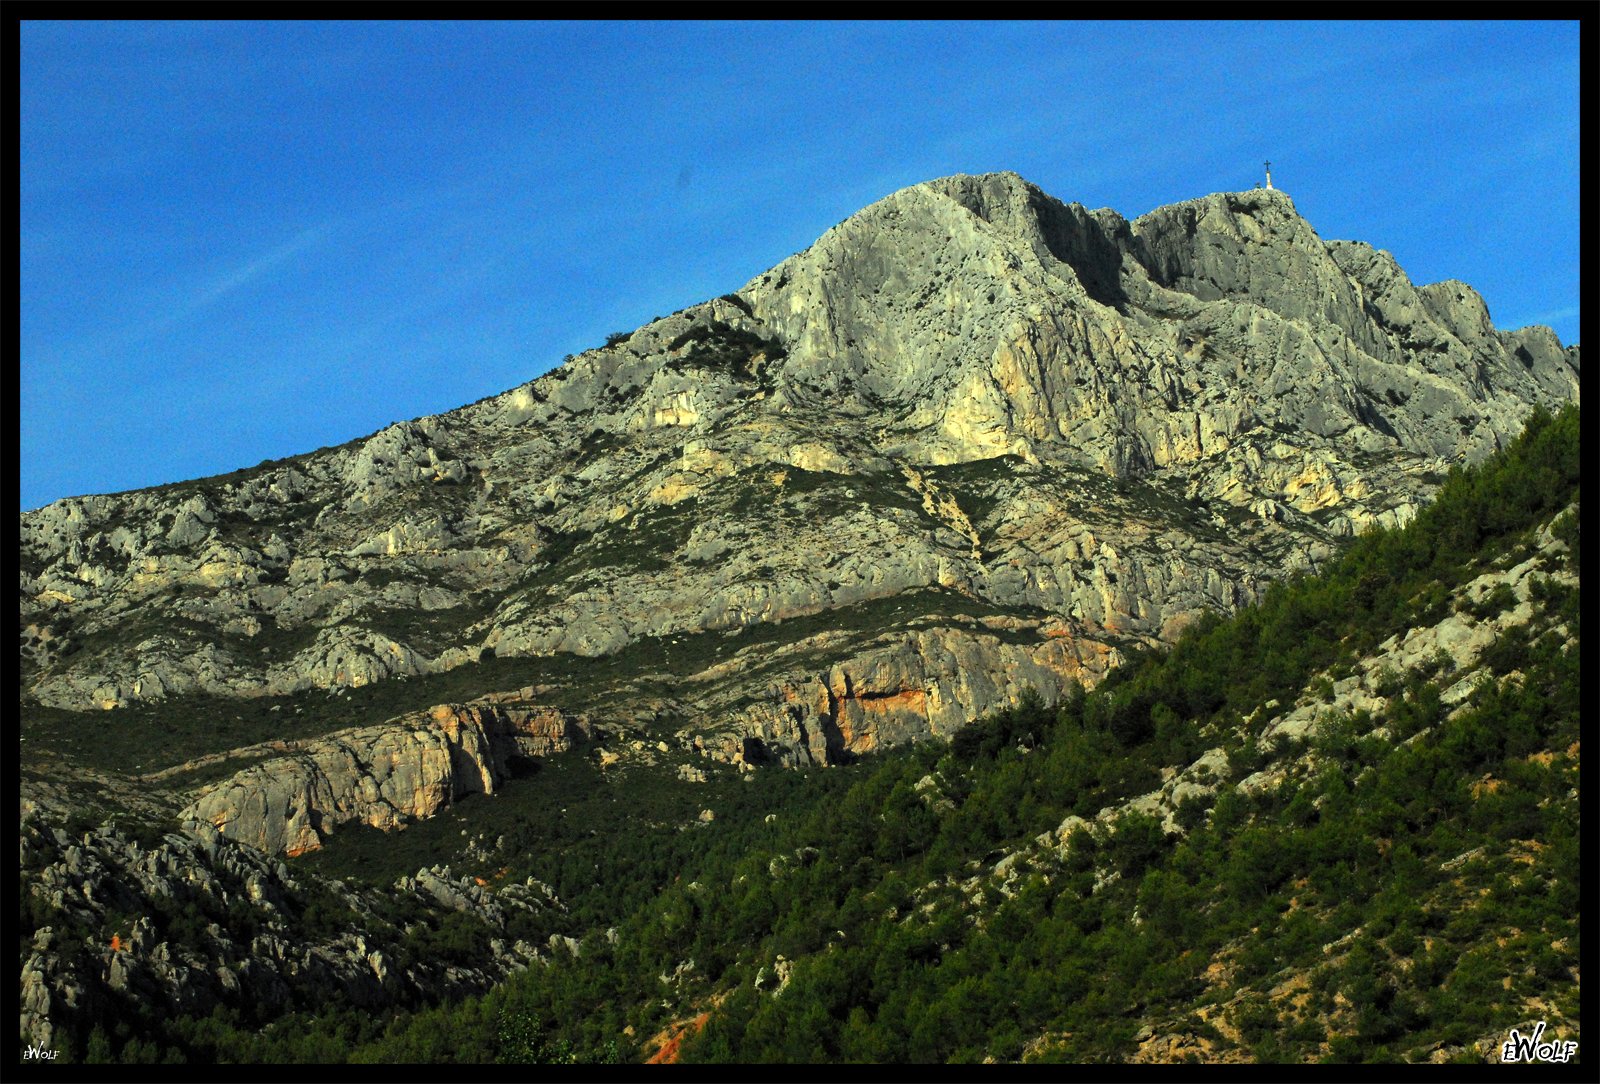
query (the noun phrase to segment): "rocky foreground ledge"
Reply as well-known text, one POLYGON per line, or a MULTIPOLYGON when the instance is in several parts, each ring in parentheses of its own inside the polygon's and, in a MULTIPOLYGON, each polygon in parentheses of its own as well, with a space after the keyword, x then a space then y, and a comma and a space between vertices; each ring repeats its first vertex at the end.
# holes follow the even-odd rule
POLYGON ((77 1018, 114 1017, 119 997, 199 1018, 223 1005, 248 1021, 337 1004, 376 1007, 419 1006, 484 990, 553 951, 574 951, 574 942, 546 933, 563 906, 548 887, 535 881, 489 887, 440 867, 424 869, 384 890, 360 889, 289 868, 279 857, 231 840, 203 820, 186 820, 179 830, 162 832, 112 823, 88 829, 64 810, 24 802, 20 836, 25 916, 35 934, 22 953, 21 1034, 23 1043, 52 1050, 56 1029, 77 1018))

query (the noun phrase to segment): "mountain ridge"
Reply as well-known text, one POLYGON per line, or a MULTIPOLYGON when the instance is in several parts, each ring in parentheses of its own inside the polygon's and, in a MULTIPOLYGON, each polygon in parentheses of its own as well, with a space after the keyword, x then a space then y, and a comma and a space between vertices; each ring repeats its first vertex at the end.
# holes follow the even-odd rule
POLYGON ((1092 684, 1134 646, 1167 640, 1203 610, 1234 607, 1286 572, 1313 567, 1362 528, 1406 522, 1453 463, 1479 459, 1514 434, 1529 409, 1578 398, 1578 351, 1534 330, 1496 332, 1478 296, 1446 282, 1416 289, 1387 254, 1356 242, 1323 242, 1279 190, 1213 194, 1127 218, 1057 201, 1012 173, 951 176, 902 189, 863 209, 738 290, 652 322, 508 392, 275 464, 128 494, 67 499, 22 516, 24 701, 67 713, 174 710, 220 697, 270 735, 273 719, 387 683, 396 690, 379 721, 470 697, 434 695, 449 674, 483 694, 533 688, 537 706, 570 713, 598 694, 609 703, 589 737, 609 749, 641 737, 740 765, 832 763, 886 745, 949 732, 1035 688, 1052 697, 1073 680, 1092 684))
MULTIPOLYGON (((53 506, 72 502, 164 490, 175 487, 227 478, 300 460, 312 456, 333 452, 366 442, 397 425, 414 425, 430 419, 445 417, 518 394, 538 383, 539 377, 502 392, 492 393, 469 403, 439 413, 398 420, 369 433, 322 447, 262 461, 253 467, 244 466, 217 473, 101 493, 89 493, 64 496, 20 513, 24 517, 36 515, 53 506)), ((1294 208, 1292 197, 1282 189, 1257 189, 1234 192, 1221 191, 1165 204, 1131 220, 1109 207, 1090 210, 1078 204, 1065 205, 1090 217, 1131 226, 1169 212, 1211 206, 1219 201, 1245 196, 1255 199, 1275 199, 1287 204, 1297 218, 1305 222, 1294 208)), ((948 182, 1004 178, 1047 200, 1059 203, 1013 172, 1001 171, 995 173, 974 175, 956 174, 909 186, 869 205, 823 233, 810 248, 814 248, 849 222, 908 192, 948 182)), ((1519 336, 1525 333, 1554 345, 1555 352, 1575 354, 1578 346, 1563 347, 1547 325, 1531 324, 1501 333, 1519 336)), ((1388 274, 1403 276, 1391 253, 1363 242, 1334 240, 1325 244, 1363 250, 1387 265, 1388 274)), ((1462 288, 1487 315, 1487 307, 1468 283, 1451 278, 1419 287, 1406 282, 1414 290, 1442 290, 1446 288, 1462 288)), ((804 251, 779 262, 767 271, 750 279, 743 289, 763 280, 804 253, 804 251)), ((688 306, 679 313, 712 304, 708 301, 688 306)), ((657 317, 636 331, 662 321, 657 317)), ((740 295, 736 292, 715 300, 725 300, 740 295)), ((565 364, 580 355, 568 355, 565 364)), ((632 332, 621 336, 630 339, 632 332)))
POLYGON ((1578 1021, 1580 649, 1578 410, 1537 413, 1508 451, 1452 476, 1412 525, 1359 538, 1321 574, 1294 578, 1230 618, 1217 618, 1048 708, 1035 697, 938 740, 823 773, 785 772, 754 788, 731 769, 665 765, 552 755, 531 780, 412 826, 398 838, 342 830, 326 849, 283 862, 195 817, 94 823, 46 802, 23 802, 23 1035, 69 1060, 310 1061, 1056 1061, 1496 1061, 1509 1027, 1571 1037, 1578 1021))

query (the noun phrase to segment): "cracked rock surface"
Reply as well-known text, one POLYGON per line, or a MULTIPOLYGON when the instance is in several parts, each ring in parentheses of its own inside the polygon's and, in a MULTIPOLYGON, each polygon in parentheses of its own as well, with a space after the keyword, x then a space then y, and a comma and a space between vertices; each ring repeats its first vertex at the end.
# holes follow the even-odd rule
POLYGON ((479 727, 471 755, 434 720, 413 726, 399 717, 530 685, 543 707, 738 763, 820 764, 956 727, 1035 688, 1050 698, 1072 679, 1091 684, 1132 645, 1170 639, 1206 608, 1233 609, 1288 572, 1313 568, 1354 532, 1408 521, 1453 464, 1477 460, 1516 434, 1532 408, 1578 399, 1579 354, 1542 327, 1497 331, 1481 298, 1461 282, 1414 286, 1387 253, 1358 242, 1323 241, 1282 191, 1218 193, 1128 218, 1054 199, 1012 173, 918 183, 871 205, 735 292, 670 315, 501 395, 333 447, 225 475, 134 492, 69 498, 21 516, 22 711, 104 712, 110 721, 134 704, 269 703, 389 685, 415 693, 374 732, 251 768, 250 793, 280 820, 257 842, 279 851, 309 844, 312 808, 368 821, 414 814, 454 788, 495 784, 494 737, 479 727), (371 767, 394 753, 396 767, 380 780, 371 767))

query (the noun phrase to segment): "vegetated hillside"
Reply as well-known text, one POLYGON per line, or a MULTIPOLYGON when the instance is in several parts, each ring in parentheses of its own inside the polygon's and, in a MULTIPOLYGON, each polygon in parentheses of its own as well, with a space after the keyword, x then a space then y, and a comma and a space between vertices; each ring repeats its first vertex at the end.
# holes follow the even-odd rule
MULTIPOLYGON (((1094 692, 1053 710, 1025 707, 878 765, 841 796, 780 822, 774 842, 730 863, 698 865, 610 941, 587 941, 583 958, 519 976, 481 1005, 480 1054, 600 1054, 657 1031, 664 997, 684 1022, 708 1012, 702 1031, 683 1037, 680 1058, 716 1060, 1444 1060, 1493 1058, 1509 1027, 1548 1021, 1547 1036, 1575 1038, 1578 1001, 1578 412, 1536 418, 1520 443, 1481 470, 1455 474, 1413 527, 1363 538, 1326 572, 1278 588, 1236 618, 1192 631, 1171 653, 1145 655, 1094 692)), ((369 1049, 395 1057, 441 1021, 427 1017, 369 1049)))
MULTIPOLYGON (((1494 1058, 1507 1029, 1547 1021, 1546 1038, 1577 1038, 1579 906, 1579 417, 1574 407, 1553 418, 1537 412, 1521 438, 1479 468, 1455 472, 1410 527, 1365 535, 1318 573, 1278 586, 1233 618, 1202 621, 1171 650, 1142 652, 1098 687, 1048 708, 1034 699, 962 731, 805 778, 786 772, 782 794, 728 777, 693 783, 663 749, 599 784, 607 768, 573 753, 550 755, 532 778, 590 804, 546 824, 513 808, 537 787, 470 799, 502 810, 503 840, 472 839, 486 894, 542 867, 564 906, 550 950, 486 994, 428 1008, 361 1007, 335 990, 275 1021, 143 999, 62 1019, 75 1055, 261 1060, 677 1060, 1476 1061, 1494 1058), (642 822, 605 810, 632 787, 656 805, 642 822)), ((382 857, 345 832, 313 857, 328 870, 387 876, 382 857)), ((465 908, 446 934, 415 918, 404 937, 449 937, 468 960, 495 921, 465 908)), ((384 839, 403 849, 415 833, 455 830, 449 813, 384 839)), ((200 934, 168 926, 169 959, 193 952, 200 934)), ((85 935, 78 967, 115 958, 85 935)))
POLYGON ((343 825, 423 816, 506 780, 512 763, 555 740, 627 760, 661 745, 695 767, 821 766, 929 735, 945 737, 1032 687, 1051 700, 1075 680, 1089 686, 1135 647, 1168 641, 1205 610, 1231 610, 1290 572, 1316 567, 1361 528, 1405 522, 1454 464, 1475 461, 1514 436, 1529 411, 1578 398, 1578 353, 1544 328, 1496 330, 1481 299, 1460 282, 1414 286, 1386 253, 1359 242, 1323 241, 1283 191, 1219 193, 1128 218, 1057 201, 1012 173, 941 178, 888 195, 738 290, 624 333, 505 394, 287 460, 131 493, 70 498, 21 516, 20 580, 24 791, 176 813, 215 785, 200 814, 229 836, 294 851, 321 845, 343 825), (395 757, 462 768, 430 789, 372 774, 395 757), (418 716, 446 704, 454 758, 418 716), (342 732, 394 721, 394 729, 353 740, 342 732))
POLYGON ((1236 619, 1190 633, 1170 655, 1146 657, 1059 711, 1012 711, 956 738, 956 747, 888 766, 789 838, 771 859, 696 878, 706 889, 669 902, 640 930, 700 963, 720 960, 712 929, 772 932, 683 1006, 711 1010, 703 1031, 684 1042, 683 1057, 712 1059, 1431 1060, 1492 1056, 1509 1026, 1547 1019, 1551 1036, 1576 1037, 1578 924, 1578 416, 1570 411, 1481 472, 1454 478, 1413 529, 1364 539, 1328 573, 1277 589, 1236 619), (816 854, 804 871, 791 868, 809 846, 816 854), (675 931, 673 906, 695 915, 675 931))

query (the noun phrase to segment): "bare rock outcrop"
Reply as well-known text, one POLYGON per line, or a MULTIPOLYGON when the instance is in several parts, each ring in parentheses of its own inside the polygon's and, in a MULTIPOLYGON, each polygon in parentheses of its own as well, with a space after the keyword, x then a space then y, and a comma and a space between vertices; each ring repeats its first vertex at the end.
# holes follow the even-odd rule
MULTIPOLYGON (((695 736, 732 756, 751 738, 779 762, 800 763, 935 732, 1003 705, 1029 682, 1047 692, 1071 675, 1091 682, 1121 648, 1171 638, 1199 613, 1252 601, 1272 579, 1316 567, 1357 531, 1407 522, 1453 465, 1479 459, 1517 433, 1530 410, 1579 398, 1579 353, 1542 328, 1496 330, 1480 297, 1460 282, 1415 286, 1387 253, 1360 242, 1323 241, 1281 190, 1210 194, 1134 218, 1060 202, 1011 173, 934 179, 887 195, 735 292, 653 321, 504 394, 331 448, 223 476, 123 494, 70 498, 21 516, 23 701, 80 713, 183 697, 279 697, 407 680, 427 708, 427 679, 497 659, 531 660, 511 681, 544 680, 575 700, 597 679, 618 721, 647 714, 663 680, 682 687, 695 736), (985 637, 962 622, 973 617, 1016 623, 985 637), (761 642, 762 659, 743 653, 739 636, 761 642), (719 645, 705 657, 674 645, 719 645)), ((471 697, 500 687, 487 668, 471 697)))
POLYGON ((448 868, 423 869, 386 889, 359 889, 300 870, 292 875, 281 858, 235 842, 202 820, 156 837, 110 824, 76 835, 65 830, 62 812, 25 802, 21 824, 24 919, 33 936, 21 959, 21 1041, 54 1050, 59 1032, 71 1033, 131 996, 153 1011, 206 1015, 219 1005, 254 1012, 319 1011, 320 1005, 420 1006, 481 991, 545 956, 535 945, 563 905, 548 887, 532 880, 488 891, 471 879, 453 876, 448 868), (425 929, 403 930, 380 918, 398 905, 412 915, 458 912, 493 938, 480 958, 445 960, 415 950, 425 929))
POLYGON ((547 755, 565 750, 583 737, 583 723, 551 709, 470 704, 446 705, 383 724, 344 731, 248 768, 210 788, 184 811, 185 818, 208 823, 227 838, 292 857, 321 846, 323 838, 351 821, 390 831, 471 794, 488 794, 512 774, 514 758, 547 755))

